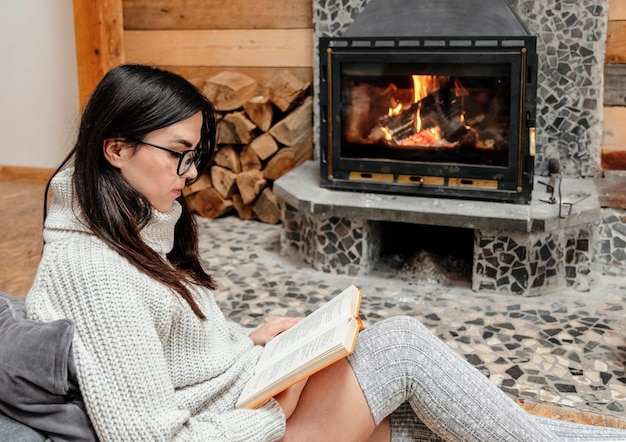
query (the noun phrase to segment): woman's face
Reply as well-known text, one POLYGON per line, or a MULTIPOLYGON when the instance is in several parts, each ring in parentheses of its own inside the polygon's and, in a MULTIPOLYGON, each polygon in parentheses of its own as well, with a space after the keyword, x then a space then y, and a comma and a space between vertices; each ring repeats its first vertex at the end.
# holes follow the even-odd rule
MULTIPOLYGON (((195 178, 198 172, 194 164, 181 177, 177 173, 177 168, 179 161, 179 157, 172 153, 154 147, 147 144, 139 143, 136 148, 125 149, 126 152, 120 152, 124 157, 118 166, 122 174, 151 204, 155 209, 161 212, 168 212, 172 207, 174 200, 181 196, 186 180, 195 178)), ((141 141, 181 152, 197 148, 201 138, 201 131, 203 120, 202 112, 199 112, 191 117, 171 125, 146 134, 141 141)))

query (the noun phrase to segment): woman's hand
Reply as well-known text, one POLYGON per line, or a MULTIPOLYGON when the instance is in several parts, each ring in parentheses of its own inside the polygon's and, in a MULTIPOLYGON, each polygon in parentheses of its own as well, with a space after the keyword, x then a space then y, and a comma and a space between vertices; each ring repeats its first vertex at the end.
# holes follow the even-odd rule
POLYGON ((292 327, 299 322, 299 318, 279 317, 280 318, 273 319, 267 322, 252 332, 249 336, 255 344, 263 346, 273 338, 279 334, 292 327))

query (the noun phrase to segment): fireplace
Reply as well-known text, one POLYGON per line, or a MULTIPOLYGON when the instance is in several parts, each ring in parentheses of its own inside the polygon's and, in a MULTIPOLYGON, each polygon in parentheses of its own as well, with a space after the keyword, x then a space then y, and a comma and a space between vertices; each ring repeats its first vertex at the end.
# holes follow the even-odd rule
MULTIPOLYGON (((401 251, 421 256, 414 238, 450 240, 450 233, 434 232, 426 227, 460 229, 473 237, 471 281, 473 290, 529 296, 543 295, 567 287, 582 292, 591 290, 598 268, 607 269, 604 259, 612 252, 604 233, 612 230, 600 221, 602 214, 594 181, 579 178, 593 175, 599 160, 602 119, 597 93, 602 90, 603 38, 598 33, 606 29, 606 2, 558 0, 530 2, 519 0, 477 0, 425 2, 418 0, 314 0, 315 41, 324 48, 315 50, 314 68, 316 93, 314 126, 316 161, 308 161, 274 182, 273 190, 281 200, 281 252, 322 272, 346 275, 366 275, 380 270, 380 252, 386 251, 387 232, 404 233, 401 251), (459 69, 452 77, 480 76, 474 71, 462 71, 463 66, 508 64, 511 70, 509 105, 509 148, 507 166, 495 165, 499 187, 504 174, 522 174, 520 188, 510 186, 505 190, 479 188, 474 182, 489 175, 484 166, 475 166, 465 156, 463 164, 386 157, 347 158, 341 138, 345 97, 334 88, 342 82, 340 67, 348 63, 388 65, 403 75, 402 64, 431 67, 435 56, 448 55, 448 65, 459 69), (514 7, 537 38, 530 36, 508 6, 514 7), (397 175, 415 177, 409 194, 397 175), (466 179, 468 187, 448 186, 449 177, 466 179), (425 185, 427 176, 444 177, 444 185, 425 185), (460 175, 455 167, 472 172, 470 176, 460 175), (358 179, 349 176, 353 171, 366 173, 358 179), (560 171, 549 165, 558 160, 560 171), (479 62, 468 57, 481 54, 479 62), (522 161, 519 167, 511 159, 522 161)), ((413 75, 430 75, 426 72, 414 71, 398 84, 406 89, 413 88, 413 75)), ((452 240, 458 250, 471 248, 460 235, 452 240)), ((381 85, 368 79, 368 88, 386 89, 388 79, 381 85)), ((363 151, 375 144, 370 141, 361 144, 363 151)), ((463 85, 464 90, 475 86, 476 81, 463 85)), ((388 150, 400 148, 380 143, 388 150)), ((463 91, 452 83, 448 89, 463 91)), ((463 98, 476 91, 461 92, 463 98)))
POLYGON ((372 0, 341 37, 319 37, 320 159, 320 183, 323 188, 414 195, 450 197, 527 204, 531 199, 534 169, 537 71, 536 38, 531 35, 505 0, 468 0, 461 2, 450 0, 372 0))

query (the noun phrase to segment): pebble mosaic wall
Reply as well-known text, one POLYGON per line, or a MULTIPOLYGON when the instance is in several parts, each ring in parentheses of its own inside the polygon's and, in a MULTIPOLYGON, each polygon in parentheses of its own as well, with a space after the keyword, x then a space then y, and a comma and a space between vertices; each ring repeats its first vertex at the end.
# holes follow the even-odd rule
POLYGON ((603 85, 604 56, 607 34, 608 12, 608 0, 508 0, 532 34, 537 36, 538 43, 537 48, 539 63, 537 101, 537 155, 535 161, 537 175, 544 175, 547 170, 548 159, 557 158, 560 162, 562 172, 568 177, 591 177, 600 175, 600 162, 602 131, 603 85))
POLYGON ((354 276, 368 272, 378 253, 379 235, 375 234, 372 224, 365 220, 316 216, 303 211, 299 211, 287 204, 283 204, 282 214, 281 246, 284 253, 297 257, 314 269, 327 273, 342 274, 354 276))
MULTIPOLYGON (((598 246, 607 248, 607 252, 598 256, 607 261, 613 270, 612 275, 621 272, 626 273, 626 258, 623 246, 623 225, 614 215, 607 217, 599 227, 587 224, 563 230, 531 233, 515 232, 483 232, 475 229, 471 282, 472 289, 478 292, 502 293, 525 296, 539 296, 565 287, 581 292, 588 291, 594 282, 593 262, 594 258, 594 234, 597 229, 602 229, 607 238, 598 246), (622 237, 612 235, 611 226, 621 230, 622 237)), ((284 204, 282 209, 281 246, 282 253, 295 258, 322 272, 341 275, 365 275, 381 266, 381 235, 378 223, 367 220, 320 216, 296 209, 288 204, 284 204)))
POLYGON ((591 266, 593 252, 590 246, 592 231, 592 225, 584 225, 574 228, 555 232, 523 233, 481 232, 476 229, 475 236, 472 287, 477 291, 500 292, 529 296, 541 295, 566 286, 579 291, 588 291, 593 281, 591 266))
POLYGON ((595 227, 595 232, 594 250, 595 256, 594 261, 598 267, 596 270, 603 275, 616 276, 626 276, 626 210, 603 209, 603 219, 595 227))

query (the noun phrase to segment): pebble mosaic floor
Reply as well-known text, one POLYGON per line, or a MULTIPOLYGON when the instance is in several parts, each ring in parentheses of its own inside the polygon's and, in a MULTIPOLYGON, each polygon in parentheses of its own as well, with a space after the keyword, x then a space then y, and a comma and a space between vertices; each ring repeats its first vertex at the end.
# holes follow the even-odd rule
POLYGON ((364 290, 361 312, 365 326, 391 315, 406 314, 419 319, 456 352, 464 357, 514 399, 549 404, 585 412, 624 418, 626 403, 626 318, 624 314, 626 302, 626 281, 612 276, 604 277, 585 293, 565 289, 559 294, 522 298, 510 295, 473 292, 467 283, 455 282, 445 285, 390 272, 354 277, 322 273, 280 254, 280 226, 241 220, 235 216, 211 220, 198 217, 201 251, 205 266, 214 276, 219 286, 215 296, 227 317, 247 326, 255 326, 272 316, 303 316, 352 283, 364 290))

